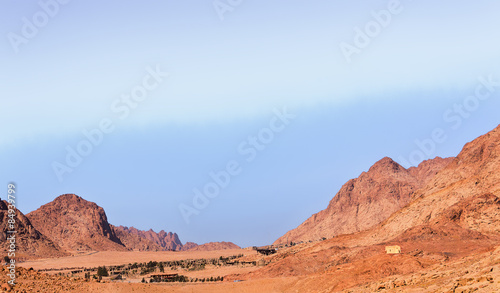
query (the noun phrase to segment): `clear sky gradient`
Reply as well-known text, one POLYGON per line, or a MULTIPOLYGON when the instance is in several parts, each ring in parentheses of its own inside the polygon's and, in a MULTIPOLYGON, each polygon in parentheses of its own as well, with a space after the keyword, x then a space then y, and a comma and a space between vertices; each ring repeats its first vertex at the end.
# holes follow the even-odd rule
POLYGON ((436 156, 456 156, 465 143, 500 124, 500 40, 498 36, 500 3, 496 1, 297 1, 207 1, 195 0, 173 1, 25 1, 5 0, 0 5, 0 183, 6 185, 13 181, 18 185, 19 207, 25 214, 65 193, 74 193, 103 206, 111 224, 177 232, 183 242, 231 241, 241 246, 269 244, 319 210, 324 209, 344 182, 359 175, 384 156, 391 157, 406 167, 436 156), (193 206, 194 191, 214 181, 211 172, 220 173, 230 162, 238 164, 238 173, 187 223, 179 209, 179 205, 193 206), (112 128, 72 170, 59 177, 54 170, 54 162, 67 165, 68 149, 75 149, 88 139, 84 133, 97 129, 103 120, 110 122, 112 128), (268 138, 270 123, 277 121, 275 112, 285 110, 295 117, 268 138), (142 101, 127 105, 122 99, 142 86, 145 80, 155 88, 147 91, 142 101), (257 146, 252 145, 251 138, 260 134, 269 139, 257 146), (362 43, 347 59, 342 48, 362 43), (150 75, 157 69, 169 76, 150 75), (256 151, 250 161, 250 149, 256 151))

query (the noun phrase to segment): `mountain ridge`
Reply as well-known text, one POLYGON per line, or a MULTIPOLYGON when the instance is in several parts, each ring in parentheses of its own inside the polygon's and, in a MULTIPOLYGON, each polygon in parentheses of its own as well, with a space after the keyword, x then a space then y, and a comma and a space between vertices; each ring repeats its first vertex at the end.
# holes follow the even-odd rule
POLYGON ((239 247, 230 242, 219 242, 206 245, 199 245, 192 242, 182 243, 177 233, 162 231, 156 232, 151 229, 146 231, 124 226, 116 226, 109 223, 104 209, 93 202, 88 201, 75 194, 64 194, 57 197, 52 201, 31 212, 26 215, 26 220, 33 224, 33 229, 37 228, 39 233, 55 244, 53 255, 65 255, 87 251, 180 251, 193 249, 202 250, 225 249, 239 247))

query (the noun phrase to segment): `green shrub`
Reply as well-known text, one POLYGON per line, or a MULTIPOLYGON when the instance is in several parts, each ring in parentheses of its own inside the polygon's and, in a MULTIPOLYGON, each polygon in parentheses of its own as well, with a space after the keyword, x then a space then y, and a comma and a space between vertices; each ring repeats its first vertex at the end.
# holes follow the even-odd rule
POLYGON ((97 275, 100 276, 107 276, 109 275, 107 270, 105 266, 101 267, 98 267, 97 271, 97 275))

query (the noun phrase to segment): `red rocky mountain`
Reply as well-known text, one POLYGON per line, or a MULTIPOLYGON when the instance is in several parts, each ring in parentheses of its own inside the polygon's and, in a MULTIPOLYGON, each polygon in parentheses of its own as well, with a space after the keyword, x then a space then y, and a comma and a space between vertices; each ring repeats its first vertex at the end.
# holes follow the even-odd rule
POLYGON ((333 198, 326 209, 312 216, 299 226, 278 239, 275 243, 296 242, 329 238, 342 234, 348 234, 366 230, 382 222, 392 214, 408 204, 414 192, 426 184, 439 171, 453 160, 452 158, 443 159, 439 157, 422 162, 419 166, 406 169, 387 156, 373 165, 367 172, 363 172, 359 177, 348 181, 333 198))
MULTIPOLYGON (((184 246, 176 233, 161 231, 157 233, 151 229, 147 231, 140 230, 133 227, 115 226, 109 224, 104 209, 96 204, 73 194, 66 194, 58 197, 53 201, 28 214, 26 220, 31 221, 39 232, 33 228, 34 233, 38 233, 54 244, 55 253, 64 251, 72 253, 83 251, 103 251, 107 250, 118 251, 130 250, 149 251, 176 251, 194 249, 200 247, 195 243, 187 242, 184 246)), ((223 242, 219 243, 212 243, 202 246, 197 250, 204 250, 225 249, 239 247, 231 243, 223 242)))
POLYGON ((45 235, 64 249, 70 252, 83 251, 128 250, 117 236, 114 230, 107 221, 107 217, 103 208, 92 202, 87 201, 80 197, 74 194, 65 194, 58 197, 53 201, 26 215, 36 228, 45 235))

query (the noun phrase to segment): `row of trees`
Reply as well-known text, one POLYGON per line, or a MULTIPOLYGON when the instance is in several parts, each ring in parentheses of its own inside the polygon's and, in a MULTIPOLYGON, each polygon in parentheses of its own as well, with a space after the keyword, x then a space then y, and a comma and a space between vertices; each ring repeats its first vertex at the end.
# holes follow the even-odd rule
MULTIPOLYGON (((179 275, 169 279, 161 281, 160 279, 156 279, 154 278, 150 279, 150 283, 159 282, 214 282, 223 281, 224 278, 220 276, 216 277, 204 278, 197 279, 199 278, 189 278, 183 275, 179 275)), ((146 283, 146 281, 143 277, 141 282, 146 283)))
MULTIPOLYGON (((152 261, 141 263, 129 263, 128 265, 108 266, 109 267, 101 266, 97 267, 97 273, 93 275, 95 279, 109 276, 110 272, 115 274, 118 272, 122 275, 129 275, 130 273, 135 274, 140 272, 141 275, 145 275, 156 271, 157 267, 160 273, 164 273, 166 267, 175 270, 179 267, 190 271, 195 270, 204 270, 206 265, 225 266, 223 265, 234 264, 230 262, 243 256, 242 254, 238 255, 234 255, 226 257, 213 258, 209 259, 193 259, 169 261, 162 262, 152 261)), ((181 280, 175 280, 179 282, 217 281, 221 280, 221 276, 210 280, 210 278, 196 280, 186 279, 185 281, 181 280)), ((85 268, 85 279, 91 279, 91 271, 95 271, 95 268, 85 268)))
POLYGON ((199 278, 191 279, 191 282, 212 282, 223 281, 224 278, 220 276, 219 276, 215 278, 213 277, 208 278, 204 278, 198 279, 199 278))

